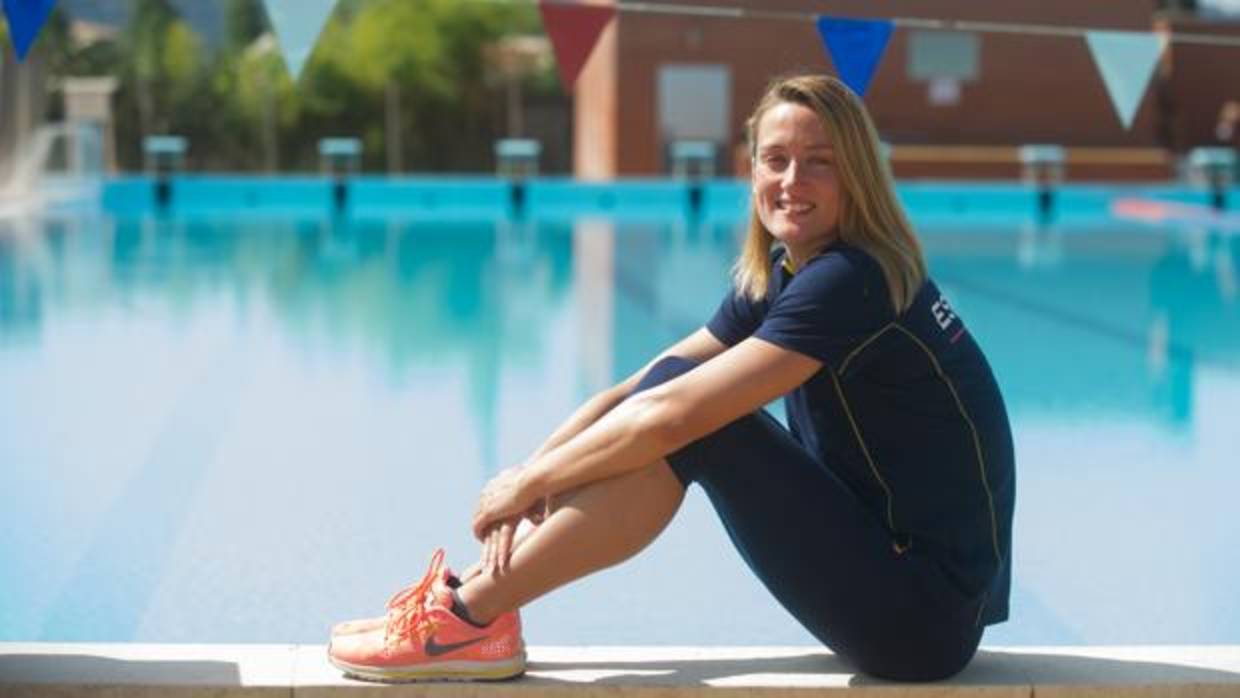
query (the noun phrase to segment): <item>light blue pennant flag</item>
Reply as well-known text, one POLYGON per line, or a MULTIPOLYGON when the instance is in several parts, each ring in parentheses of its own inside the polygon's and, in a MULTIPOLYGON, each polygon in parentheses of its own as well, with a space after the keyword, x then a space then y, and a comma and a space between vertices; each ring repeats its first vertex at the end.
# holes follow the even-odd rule
POLYGON ((57 0, 3 0, 3 8, 8 21, 10 35, 19 61, 24 60, 37 36, 46 22, 57 0))
POLYGON ((821 16, 817 19, 816 26, 841 80, 860 96, 864 95, 884 52, 893 31, 893 23, 889 20, 847 19, 821 16))
POLYGON ((298 78, 336 4, 336 0, 265 0, 266 9, 271 25, 274 30, 288 69, 295 80, 298 78))
POLYGON ((1166 40, 1160 35, 1147 32, 1101 31, 1089 31, 1086 37, 1092 56, 1100 71, 1109 95, 1125 129, 1130 127, 1166 40))

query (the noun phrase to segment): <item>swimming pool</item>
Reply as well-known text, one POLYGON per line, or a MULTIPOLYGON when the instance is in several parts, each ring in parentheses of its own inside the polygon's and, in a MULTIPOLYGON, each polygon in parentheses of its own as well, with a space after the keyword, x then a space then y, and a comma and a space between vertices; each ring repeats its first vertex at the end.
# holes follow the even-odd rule
MULTIPOLYGON (((507 185, 489 180, 360 180, 336 212, 328 180, 237 180, 179 179, 168 210, 159 211, 147 179, 112 181, 97 208, 0 221, 0 623, 0 640, 204 642, 322 642, 332 620, 377 612, 388 594, 420 575, 433 547, 447 546, 450 564, 464 566, 475 552, 467 524, 480 486, 498 469, 518 461, 585 396, 638 368, 653 352, 704 322, 725 290, 745 187, 712 182, 689 211, 685 187, 655 182, 596 185, 532 182, 516 211, 507 185)), ((1013 620, 988 631, 990 644, 1240 643, 1240 518, 1235 517, 1240 403, 1240 236, 1228 223, 1136 221, 1111 215, 1120 196, 1192 202, 1194 192, 1077 188, 1061 192, 1057 220, 1037 223, 1030 193, 1019 186, 907 185, 901 187, 928 253, 931 270, 986 350, 1006 395, 1016 438, 1019 487, 1014 543, 1013 620)), ((533 603, 526 611, 527 640, 536 644, 812 644, 746 571, 698 490, 663 537, 637 559, 533 603)))

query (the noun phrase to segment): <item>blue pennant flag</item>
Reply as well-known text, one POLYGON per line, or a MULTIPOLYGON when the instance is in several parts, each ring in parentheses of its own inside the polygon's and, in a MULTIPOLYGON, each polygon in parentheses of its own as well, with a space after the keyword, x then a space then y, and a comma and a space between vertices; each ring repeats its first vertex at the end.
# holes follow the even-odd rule
POLYGON ((8 20, 12 41, 19 61, 24 60, 37 36, 46 22, 57 0, 3 0, 3 8, 8 20))
POLYGON ((1091 31, 1085 36, 1095 62, 1099 68, 1109 95, 1125 129, 1130 128, 1155 66, 1165 43, 1165 39, 1157 34, 1145 32, 1105 31, 1091 31))
POLYGON ((274 30, 288 69, 295 80, 298 78, 336 4, 336 0, 265 0, 268 17, 274 30))
POLYGON ((835 66, 841 80, 860 96, 864 95, 889 42, 894 26, 890 20, 871 20, 824 17, 817 18, 817 29, 835 66))

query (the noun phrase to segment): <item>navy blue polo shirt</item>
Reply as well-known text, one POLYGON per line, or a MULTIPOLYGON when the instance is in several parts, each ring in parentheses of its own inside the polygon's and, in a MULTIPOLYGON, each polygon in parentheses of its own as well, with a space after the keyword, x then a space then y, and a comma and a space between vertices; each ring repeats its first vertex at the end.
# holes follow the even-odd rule
POLYGON ((752 336, 823 362, 823 369, 785 397, 789 426, 796 439, 826 467, 830 468, 887 527, 897 552, 915 549, 936 559, 964 593, 980 601, 979 620, 986 625, 1007 619, 1010 584, 1011 525, 1015 487, 1013 446, 1004 403, 988 362, 962 320, 933 282, 927 278, 909 309, 897 316, 892 309, 886 281, 876 260, 860 249, 838 241, 791 273, 783 266, 783 251, 775 253, 768 294, 758 303, 732 291, 706 327, 717 339, 730 346, 752 336))

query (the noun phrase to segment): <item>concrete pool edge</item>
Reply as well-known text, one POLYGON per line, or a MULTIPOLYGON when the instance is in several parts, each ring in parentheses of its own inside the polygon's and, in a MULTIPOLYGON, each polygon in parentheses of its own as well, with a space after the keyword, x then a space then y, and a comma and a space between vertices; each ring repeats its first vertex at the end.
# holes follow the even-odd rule
POLYGON ((907 696, 1116 696, 1145 695, 1240 696, 1240 645, 1085 647, 984 647, 969 668, 953 679, 935 684, 892 684, 857 675, 830 654, 814 647, 531 647, 530 666, 525 678, 496 684, 441 683, 386 686, 347 680, 326 662, 323 645, 253 645, 0 643, 0 693, 7 698, 154 696, 191 697, 365 695, 381 690, 419 696, 527 695, 690 696, 744 691, 746 695, 781 696, 794 694, 852 692, 907 696))

